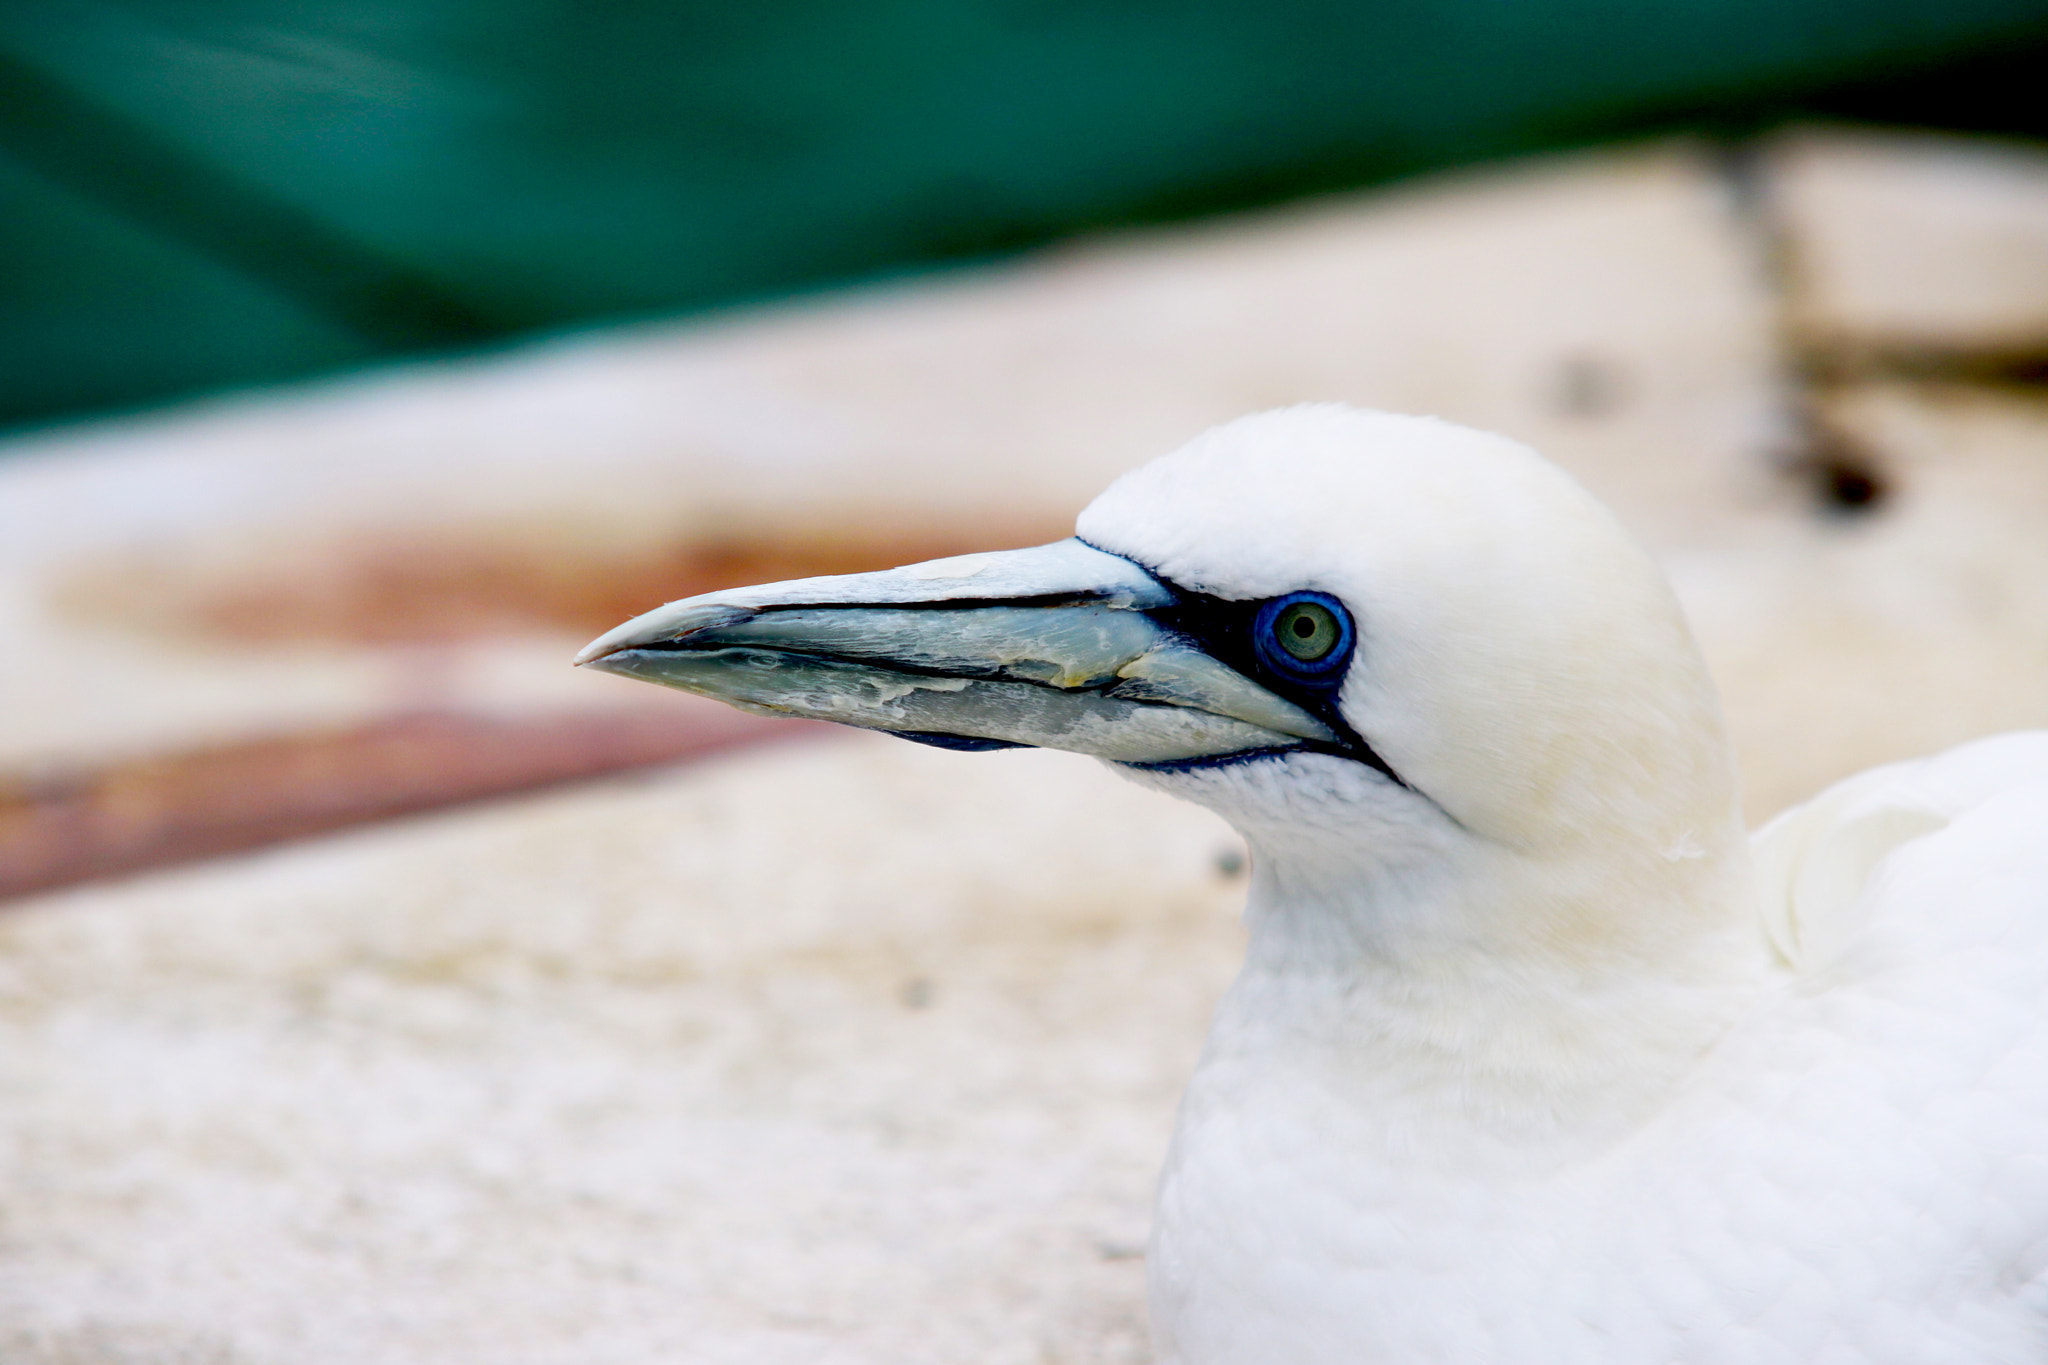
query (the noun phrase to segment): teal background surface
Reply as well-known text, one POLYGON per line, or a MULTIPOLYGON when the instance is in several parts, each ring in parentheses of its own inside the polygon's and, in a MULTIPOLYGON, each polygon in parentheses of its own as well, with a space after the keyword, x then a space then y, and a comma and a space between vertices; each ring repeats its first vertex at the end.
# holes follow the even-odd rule
POLYGON ((1689 126, 1732 137, 1786 117, 1816 115, 2036 135, 2048 134, 2048 0, 1205 0, 795 0, 764 4, 518 0, 10 0, 0 8, 0 426, 27 424, 582 325, 671 314, 1019 249, 1081 231, 1237 207, 1547 148, 1689 126))

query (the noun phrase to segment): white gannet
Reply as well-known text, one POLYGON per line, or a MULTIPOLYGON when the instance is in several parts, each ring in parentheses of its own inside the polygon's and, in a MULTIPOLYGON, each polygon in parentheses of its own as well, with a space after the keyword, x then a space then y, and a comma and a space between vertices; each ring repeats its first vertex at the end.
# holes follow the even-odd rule
POLYGON ((1517 443, 1435 421, 1311 405, 1241 419, 1121 478, 1079 517, 1076 538, 1032 549, 709 594, 655 609, 593 642, 580 661, 773 713, 820 717, 962 748, 1040 745, 1096 755, 1143 782, 1220 811, 1253 850, 1247 962, 1217 1012, 1161 1176, 1147 1270, 1158 1356, 1177 1365, 1358 1365, 1362 1362, 2018 1362, 2048 1357, 2048 734, 2010 735, 1861 775, 1746 836, 1716 694, 1672 594, 1651 561, 1575 482, 1517 443))

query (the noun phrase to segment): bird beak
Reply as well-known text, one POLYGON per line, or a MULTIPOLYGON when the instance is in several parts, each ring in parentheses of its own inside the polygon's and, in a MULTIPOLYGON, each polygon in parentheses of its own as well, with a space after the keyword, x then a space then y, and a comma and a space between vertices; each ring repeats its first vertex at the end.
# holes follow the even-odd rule
POLYGON ((954 748, 1049 747, 1131 764, 1163 764, 1339 743, 1330 726, 1219 661, 1152 614, 1179 601, 1176 591, 1130 561, 1071 539, 1030 549, 963 556, 876 573, 807 579, 707 594, 666 605, 618 626, 580 651, 576 663, 689 691, 759 713, 824 719, 954 748))

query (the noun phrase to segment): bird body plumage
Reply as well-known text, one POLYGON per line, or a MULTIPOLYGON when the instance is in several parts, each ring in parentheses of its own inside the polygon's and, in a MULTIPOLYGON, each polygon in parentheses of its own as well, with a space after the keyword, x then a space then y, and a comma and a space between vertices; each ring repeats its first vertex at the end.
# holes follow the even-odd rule
POLYGON ((1555 1113, 1474 1109, 1496 1080, 1461 1076, 1462 1044, 1447 1048, 1433 1086, 1386 1064, 1431 1045, 1397 1038, 1355 973, 1306 990, 1301 975, 1249 966, 1224 1003, 1186 1100, 1161 1186, 1150 1270, 1162 1362, 1232 1365, 1261 1361, 1778 1362, 2021 1362, 2048 1358, 2048 897, 2048 735, 1995 738, 1889 774, 1892 797, 1909 810, 1961 768, 1995 769, 2001 786, 1932 830, 1923 824, 1872 860, 1873 877, 1832 909, 1858 924, 1826 957, 1795 963, 1760 950, 1756 972, 1731 994, 1728 1019, 1620 1110, 1570 1084, 1537 1086, 1555 1113))

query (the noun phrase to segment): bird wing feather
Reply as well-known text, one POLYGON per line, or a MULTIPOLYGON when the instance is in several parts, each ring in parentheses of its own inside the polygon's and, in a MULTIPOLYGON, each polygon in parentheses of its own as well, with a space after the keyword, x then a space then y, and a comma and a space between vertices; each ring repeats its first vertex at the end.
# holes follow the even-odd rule
POLYGON ((1852 778, 1759 832, 1760 861, 1775 871, 1797 963, 1777 1004, 1743 1025, 1705 1061, 1687 1095, 1647 1131, 1608 1195, 1625 1203, 1605 1226, 1636 1224, 1621 1263, 1664 1267, 1637 1280, 1670 1345, 1692 1340, 1682 1323, 1736 1324, 1794 1358, 1905 1361, 2018 1360, 2048 1357, 2048 992, 2048 733, 2002 736, 1852 778))
POLYGON ((1970 743, 1931 757, 1886 765, 1857 774, 1777 816, 1755 835, 1752 848, 1764 900, 1760 912, 1773 945, 1789 964, 1809 972, 1832 962, 1857 939, 1876 903, 1864 894, 1884 861, 1907 843, 1947 828, 1954 820, 2003 794, 2048 782, 2048 730, 2003 735, 1970 743))

